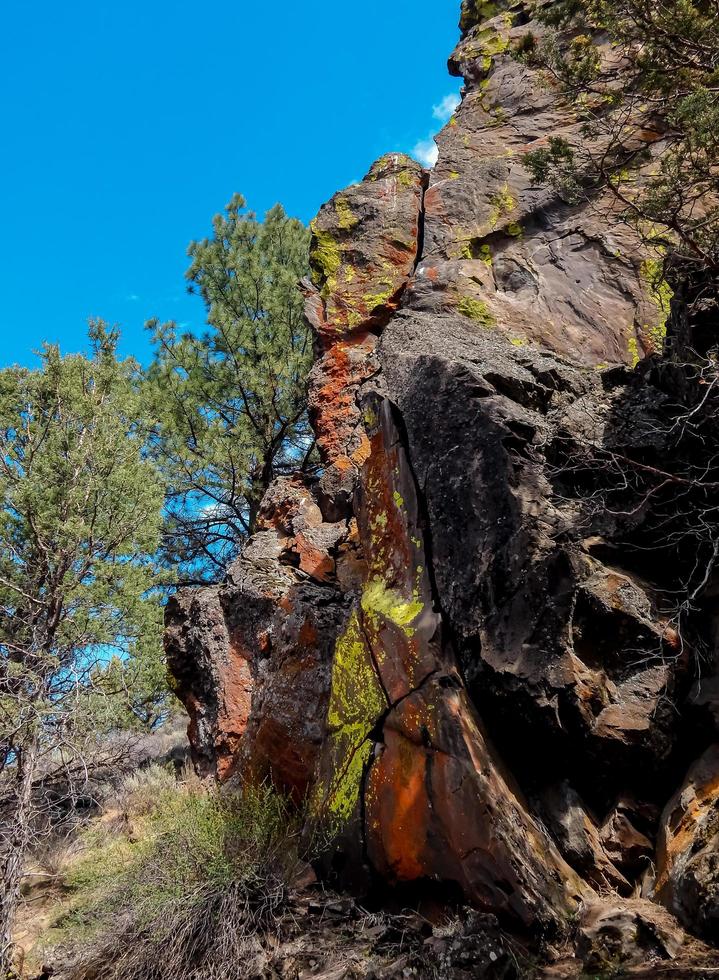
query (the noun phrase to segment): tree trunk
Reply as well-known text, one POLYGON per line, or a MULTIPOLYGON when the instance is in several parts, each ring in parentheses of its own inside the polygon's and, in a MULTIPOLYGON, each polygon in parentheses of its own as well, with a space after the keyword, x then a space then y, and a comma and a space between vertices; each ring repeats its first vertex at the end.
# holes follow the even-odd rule
POLYGON ((26 856, 31 837, 30 823, 32 802, 32 787, 37 765, 38 747, 38 735, 33 733, 18 762, 16 798, 0 831, 0 977, 13 976, 12 967, 13 952, 12 929, 17 907, 26 856))

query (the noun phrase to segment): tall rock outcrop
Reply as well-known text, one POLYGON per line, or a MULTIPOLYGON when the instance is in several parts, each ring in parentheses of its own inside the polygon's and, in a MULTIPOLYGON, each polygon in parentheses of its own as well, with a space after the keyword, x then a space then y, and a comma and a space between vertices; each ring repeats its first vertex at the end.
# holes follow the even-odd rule
POLYGON ((324 871, 359 889, 375 883, 454 888, 477 906, 534 935, 561 937, 579 920, 596 959, 596 937, 621 919, 621 936, 657 927, 666 938, 651 955, 668 960, 679 955, 683 933, 634 894, 666 903, 686 926, 713 940, 718 879, 713 852, 714 756, 690 772, 687 788, 671 799, 692 760, 716 738, 711 684, 698 690, 696 664, 715 646, 710 581, 685 601, 680 586, 691 573, 691 549, 661 535, 678 492, 694 506, 672 468, 678 377, 661 355, 668 316, 667 295, 648 274, 653 262, 609 205, 567 204, 550 188, 533 184, 522 157, 554 134, 579 135, 581 122, 539 74, 513 55, 528 30, 542 33, 523 3, 464 1, 460 40, 449 67, 465 79, 461 105, 438 138, 440 160, 430 173, 401 153, 383 156, 361 182, 334 196, 313 222, 312 280, 303 284, 317 355, 310 379, 310 413, 323 463, 319 477, 278 480, 264 500, 259 529, 220 587, 174 596, 167 613, 167 651, 179 694, 190 711, 192 748, 200 768, 224 778, 240 768, 306 801, 312 831, 325 842, 324 871))

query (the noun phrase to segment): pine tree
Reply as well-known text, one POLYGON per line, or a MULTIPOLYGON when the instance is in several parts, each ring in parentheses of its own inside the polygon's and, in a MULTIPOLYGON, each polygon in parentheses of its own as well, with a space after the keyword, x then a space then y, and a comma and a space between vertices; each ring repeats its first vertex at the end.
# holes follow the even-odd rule
POLYGON ((148 374, 160 423, 154 449, 169 486, 165 543, 166 561, 190 578, 218 577, 244 540, 254 531, 260 501, 274 476, 301 467, 312 451, 312 438, 306 415, 306 386, 311 357, 311 339, 303 317, 298 281, 308 272, 309 231, 277 205, 259 222, 238 194, 214 220, 214 237, 190 244, 191 264, 187 274, 191 292, 197 292, 205 302, 209 329, 204 335, 181 334, 174 323, 150 322, 157 354, 148 374))
POLYGON ((136 363, 116 359, 117 332, 96 321, 91 326, 92 356, 62 356, 56 346, 45 346, 40 369, 11 368, 0 371, 0 822, 0 967, 8 971, 11 957, 11 928, 27 853, 44 818, 42 789, 50 784, 68 799, 92 777, 93 767, 121 749, 110 737, 131 718, 136 722, 162 700, 161 609, 154 587, 153 555, 157 549, 162 517, 163 485, 154 465, 145 456, 147 430, 136 363), (115 655, 112 671, 107 662, 115 655))

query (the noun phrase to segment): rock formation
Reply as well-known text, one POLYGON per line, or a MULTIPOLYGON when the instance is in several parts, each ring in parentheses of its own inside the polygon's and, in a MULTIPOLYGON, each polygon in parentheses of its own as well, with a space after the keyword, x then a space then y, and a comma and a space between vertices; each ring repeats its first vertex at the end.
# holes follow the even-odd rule
POLYGON ((463 1, 460 41, 449 67, 464 78, 462 104, 438 138, 440 160, 430 173, 401 153, 382 157, 361 182, 334 196, 313 222, 312 281, 304 283, 307 317, 314 331, 316 358, 310 379, 310 414, 323 462, 320 476, 277 480, 263 503, 258 530, 220 587, 178 593, 167 607, 167 653, 179 694, 190 712, 193 753, 200 770, 225 778, 238 771, 271 780, 308 808, 308 830, 323 842, 322 867, 348 887, 399 886, 448 890, 524 934, 558 943, 574 931, 594 970, 608 948, 614 964, 680 960, 689 941, 680 926, 719 943, 719 773, 715 746, 712 582, 682 594, 702 549, 671 533, 695 500, 673 468, 678 377, 662 354, 670 293, 651 277, 652 260, 608 205, 567 204, 550 188, 533 184, 522 157, 553 134, 578 135, 581 122, 541 75, 513 54, 528 31, 543 32, 522 3, 463 1))

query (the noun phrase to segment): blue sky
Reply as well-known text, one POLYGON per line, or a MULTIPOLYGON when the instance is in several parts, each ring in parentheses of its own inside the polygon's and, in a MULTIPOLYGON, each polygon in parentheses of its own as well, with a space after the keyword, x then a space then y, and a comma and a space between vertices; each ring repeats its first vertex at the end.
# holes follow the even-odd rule
POLYGON ((123 327, 123 351, 147 359, 148 349, 143 322, 153 315, 202 330, 204 313, 201 301, 184 293, 187 242, 209 234, 211 218, 239 190, 258 213, 280 200, 289 212, 308 222, 329 195, 363 176, 374 159, 391 150, 429 152, 431 135, 451 110, 460 83, 447 74, 446 60, 456 42, 459 0, 368 0, 350 4, 329 0, 209 0, 201 4, 184 0, 73 0, 69 3, 16 1, 4 6, 0 48, 4 150, 0 158, 0 260, 5 288, 0 310, 0 364, 35 362, 32 353, 44 340, 58 341, 67 352, 83 348, 87 317, 100 316, 123 327))

